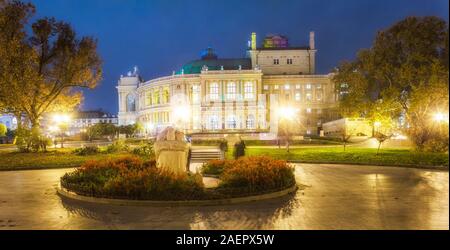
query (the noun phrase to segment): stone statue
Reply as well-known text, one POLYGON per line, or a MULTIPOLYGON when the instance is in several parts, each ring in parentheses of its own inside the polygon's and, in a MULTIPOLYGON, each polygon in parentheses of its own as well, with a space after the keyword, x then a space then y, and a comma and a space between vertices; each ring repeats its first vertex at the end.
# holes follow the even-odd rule
POLYGON ((154 143, 154 147, 157 164, 157 167, 162 168, 174 173, 181 173, 186 172, 186 167, 188 163, 188 157, 190 145, 186 140, 183 132, 176 130, 172 127, 167 127, 157 135, 156 142, 154 143))

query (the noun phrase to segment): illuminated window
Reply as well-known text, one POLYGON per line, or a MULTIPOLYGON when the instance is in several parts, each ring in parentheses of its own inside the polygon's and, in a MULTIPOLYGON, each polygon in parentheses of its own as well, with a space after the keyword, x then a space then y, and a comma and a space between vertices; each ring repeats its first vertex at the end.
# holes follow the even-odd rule
POLYGON ((128 94, 127 97, 127 102, 126 111, 128 112, 132 112, 136 111, 135 96, 131 94, 128 94))
POLYGON ((164 89, 163 92, 163 103, 169 103, 170 101, 169 91, 168 89, 164 89))
POLYGON ((149 106, 152 105, 152 93, 150 91, 146 91, 145 94, 145 106, 149 106))
POLYGON ((227 85, 227 99, 232 100, 234 100, 236 97, 236 84, 233 82, 229 82, 227 85))
POLYGON ((269 90, 269 85, 264 85, 263 89, 264 87, 264 90, 269 90))
POLYGON ((319 89, 323 88, 322 87, 321 84, 316 84, 316 88, 319 89))
POLYGON ((295 87, 296 89, 300 89, 301 87, 301 85, 300 84, 296 84, 295 87))
POLYGON ((250 115, 247 116, 246 124, 246 128, 249 129, 253 129, 255 125, 255 121, 254 116, 250 114, 250 115))
POLYGON ((312 111, 312 109, 311 108, 307 108, 306 111, 307 113, 311 113, 312 111))
POLYGON ((218 100, 219 98, 219 87, 218 83, 211 83, 210 86, 210 99, 213 100, 218 100))
POLYGON ((277 90, 279 89, 279 85, 274 85, 274 89, 277 90))
POLYGON ((230 115, 229 117, 228 115, 227 124, 228 128, 231 129, 236 129, 236 119, 234 115, 230 115))
POLYGON ((306 134, 310 135, 311 134, 311 130, 307 130, 306 133, 306 134))
POLYGON ((214 115, 213 114, 210 118, 210 129, 217 130, 215 129, 219 129, 219 123, 218 116, 214 115))
POLYGON ((311 93, 306 93, 306 99, 307 101, 311 101, 312 100, 312 96, 311 93))
POLYGON ((298 92, 296 92, 295 95, 295 99, 296 101, 300 101, 301 99, 301 94, 298 92))
POLYGON ((153 103, 152 103, 153 105, 160 104, 160 92, 159 90, 155 90, 153 93, 153 103))
POLYGON ((322 91, 317 91, 316 94, 316 99, 317 101, 321 101, 322 99, 322 93, 323 95, 322 91))
POLYGON ((253 99, 254 97, 254 92, 253 83, 251 82, 246 82, 244 85, 244 98, 247 99, 253 99))
POLYGON ((311 84, 306 84, 306 89, 311 89, 311 84))
POLYGON ((199 103, 200 101, 200 85, 193 85, 192 88, 192 102, 195 103, 199 103))
POLYGON ((287 59, 287 64, 292 64, 292 59, 287 59))
POLYGON ((289 84, 285 84, 284 88, 286 89, 284 90, 289 90, 290 89, 290 85, 289 84))

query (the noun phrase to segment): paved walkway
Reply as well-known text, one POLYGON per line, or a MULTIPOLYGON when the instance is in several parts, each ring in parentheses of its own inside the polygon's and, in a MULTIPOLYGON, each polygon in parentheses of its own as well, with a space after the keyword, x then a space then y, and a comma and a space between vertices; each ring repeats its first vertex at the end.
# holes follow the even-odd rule
POLYGON ((389 167, 298 164, 295 172, 298 183, 305 185, 304 189, 291 196, 270 200, 235 205, 198 207, 131 207, 99 205, 63 200, 55 194, 55 188, 61 175, 71 169, 14 171, 0 172, 0 229, 445 229, 449 230, 449 171, 437 171, 389 167))

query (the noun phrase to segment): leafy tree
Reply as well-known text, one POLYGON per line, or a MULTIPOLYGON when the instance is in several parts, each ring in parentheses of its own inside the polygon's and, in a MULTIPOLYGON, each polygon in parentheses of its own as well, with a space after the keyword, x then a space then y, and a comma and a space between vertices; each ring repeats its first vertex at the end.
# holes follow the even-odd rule
POLYGON ((346 152, 346 147, 347 145, 350 141, 353 136, 355 136, 354 129, 350 129, 345 127, 346 128, 343 128, 340 134, 341 139, 343 143, 344 152, 345 150, 346 152))
POLYGON ((96 51, 97 41, 91 37, 85 37, 77 38, 76 33, 69 24, 52 18, 40 18, 30 25, 29 21, 35 11, 35 7, 29 3, 23 3, 17 0, 8 1, 0 0, 0 106, 14 114, 24 114, 33 128, 39 127, 39 121, 44 113, 52 111, 66 111, 77 105, 81 100, 82 95, 77 89, 81 87, 94 88, 101 78, 101 61, 96 51))
POLYGON ((114 139, 114 138, 116 134, 118 129, 117 128, 115 125, 108 123, 98 123, 100 124, 96 124, 100 127, 101 135, 106 137, 114 139))
POLYGON ((392 137, 392 133, 391 135, 387 135, 380 132, 375 132, 374 137, 378 142, 377 153, 378 156, 379 152, 379 151, 381 147, 381 144, 385 141, 391 138, 392 137))
POLYGON ((334 78, 339 91, 343 90, 339 107, 341 114, 346 117, 365 117, 374 123, 380 120, 389 120, 393 122, 403 118, 409 126, 402 124, 406 131, 415 143, 418 149, 422 149, 426 142, 431 137, 421 135, 428 133, 429 115, 439 110, 446 109, 448 112, 448 24, 443 20, 437 17, 430 16, 428 17, 409 17, 397 23, 388 29, 378 32, 371 48, 360 50, 354 62, 342 62, 336 70, 334 78), (427 109, 421 104, 428 103, 427 109), (439 89, 438 94, 433 92, 439 89), (425 98, 416 98, 420 96, 425 98), (422 138, 418 140, 418 136, 422 138))
POLYGON ((110 137, 114 138, 116 134, 118 129, 115 125, 108 123, 98 123, 96 124, 91 126, 87 128, 86 133, 87 136, 89 141, 97 137, 110 137))
POLYGON ((123 125, 119 127, 119 131, 121 134, 125 134, 127 138, 133 137, 135 133, 139 131, 139 125, 137 124, 132 124, 128 125, 123 125))
POLYGON ((2 123, 0 123, 0 136, 5 136, 7 132, 7 129, 6 125, 5 125, 2 123))

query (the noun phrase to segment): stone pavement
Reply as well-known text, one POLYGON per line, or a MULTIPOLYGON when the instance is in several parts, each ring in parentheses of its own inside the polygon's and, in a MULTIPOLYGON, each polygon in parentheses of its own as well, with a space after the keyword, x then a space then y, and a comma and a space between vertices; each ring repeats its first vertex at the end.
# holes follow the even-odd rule
POLYGON ((406 168, 367 166, 350 166, 326 164, 297 164, 295 174, 298 182, 303 188, 292 195, 276 199, 232 205, 197 207, 134 207, 99 205, 61 199, 55 192, 60 176, 72 169, 9 171, 0 172, 0 229, 444 229, 449 230, 449 178, 448 171, 427 170, 406 168))

